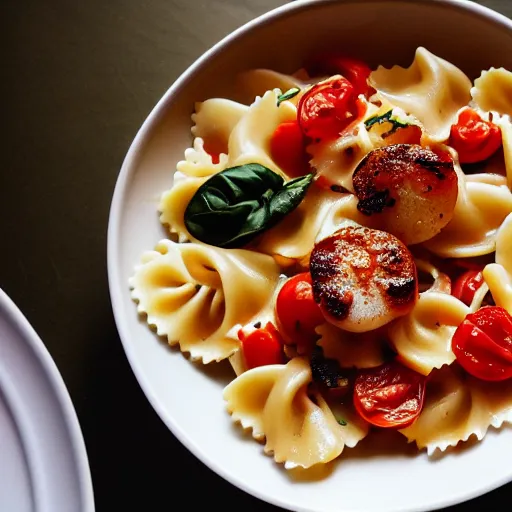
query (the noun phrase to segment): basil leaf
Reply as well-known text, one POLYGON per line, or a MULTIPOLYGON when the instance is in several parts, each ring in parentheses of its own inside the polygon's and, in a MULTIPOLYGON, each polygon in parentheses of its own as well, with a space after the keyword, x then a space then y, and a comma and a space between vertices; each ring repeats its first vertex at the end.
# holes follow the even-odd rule
POLYGON ((290 99, 294 97, 300 92, 300 88, 295 87, 290 89, 286 92, 278 96, 277 101, 277 106, 279 107, 282 102, 290 99))
POLYGON ((393 110, 390 110, 384 114, 380 116, 374 116, 368 119, 364 123, 367 129, 371 127, 376 124, 382 124, 386 122, 390 123, 392 126, 391 130, 381 135, 384 138, 394 133, 397 129, 402 128, 409 126, 409 124, 401 121, 396 117, 393 116, 393 110))
POLYGON ((195 238, 205 243, 219 247, 231 248, 244 246, 257 235, 275 225, 298 206, 305 195, 314 175, 310 174, 291 180, 285 184, 282 177, 264 166, 252 163, 226 169, 214 175, 201 185, 190 201, 185 211, 184 218, 187 229, 195 238))

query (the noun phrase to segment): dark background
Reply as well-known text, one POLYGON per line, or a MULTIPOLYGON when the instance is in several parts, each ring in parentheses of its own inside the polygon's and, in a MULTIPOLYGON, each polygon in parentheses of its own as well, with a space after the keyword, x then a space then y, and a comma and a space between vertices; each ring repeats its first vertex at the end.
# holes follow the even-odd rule
MULTIPOLYGON (((177 441, 154 412, 136 382, 123 351, 112 316, 106 271, 106 234, 111 197, 121 163, 141 123, 169 86, 196 58, 230 31, 256 16, 286 2, 278 0, 0 0, 0 41, 3 139, 0 174, 0 285, 22 310, 48 348, 62 374, 76 408, 87 447, 98 512, 109 510, 171 510, 182 496, 193 507, 198 492, 225 510, 268 511, 279 510, 238 490, 210 471, 177 441)), ((510 508, 512 488, 512 484, 449 511, 462 512, 498 507, 510 508)), ((488 0, 479 2, 512 17, 512 0, 488 0)))

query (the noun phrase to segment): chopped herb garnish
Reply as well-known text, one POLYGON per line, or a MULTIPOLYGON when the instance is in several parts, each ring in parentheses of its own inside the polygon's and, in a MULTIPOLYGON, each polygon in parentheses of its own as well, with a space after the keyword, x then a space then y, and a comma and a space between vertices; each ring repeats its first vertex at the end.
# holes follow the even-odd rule
POLYGON ((300 88, 295 87, 290 89, 284 93, 278 96, 277 101, 277 106, 279 107, 282 102, 290 99, 294 97, 300 92, 300 88))
POLYGON ((336 418, 337 422, 342 426, 347 426, 348 423, 342 418, 336 418))
POLYGON ((261 324, 262 326, 261 322, 257 322, 254 324, 254 328, 258 329, 261 328, 261 324))
POLYGON ((394 133, 397 129, 402 128, 409 126, 409 124, 404 122, 400 121, 397 117, 393 116, 393 110, 389 110, 389 111, 382 115, 378 116, 374 116, 368 119, 364 123, 367 129, 368 129, 377 124, 382 124, 387 122, 391 124, 392 126, 391 130, 381 135, 384 138, 394 133))

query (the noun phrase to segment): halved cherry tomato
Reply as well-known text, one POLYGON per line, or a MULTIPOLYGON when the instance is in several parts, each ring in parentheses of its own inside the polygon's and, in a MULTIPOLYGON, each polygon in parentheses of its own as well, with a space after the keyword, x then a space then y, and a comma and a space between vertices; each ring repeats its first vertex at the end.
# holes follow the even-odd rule
POLYGON ((340 74, 346 78, 352 84, 357 95, 362 94, 369 97, 373 89, 368 84, 368 78, 372 71, 365 62, 355 58, 332 53, 317 56, 310 67, 311 72, 314 74, 326 73, 331 74, 340 74))
POLYGON ((259 328, 247 335, 241 329, 238 333, 238 337, 242 343, 242 347, 246 365, 248 369, 266 365, 279 364, 283 362, 283 345, 280 334, 272 323, 268 322, 265 327, 259 328))
POLYGON ((488 381, 499 381, 512 378, 512 317, 505 309, 495 306, 486 306, 473 313, 467 315, 464 321, 459 326, 452 337, 452 349, 460 365, 470 374, 480 379, 488 381))
POLYGON ((309 89, 301 98, 298 105, 298 119, 299 125, 304 135, 314 140, 331 139, 338 137, 341 133, 363 116, 366 110, 366 104, 358 99, 353 86, 347 79, 340 77, 334 77, 326 81, 320 82, 309 89))
POLYGON ((315 301, 313 295, 311 276, 309 272, 305 272, 296 275, 288 279, 281 288, 277 296, 275 309, 280 329, 286 340, 294 344, 305 351, 312 348, 317 337, 315 330, 317 326, 325 322, 323 315, 318 305, 315 301))
POLYGON ((304 141, 304 136, 300 128, 298 121, 294 120, 289 122, 281 123, 273 133, 270 142, 270 150, 271 156, 275 163, 290 177, 296 177, 304 175, 309 172, 309 158, 306 152, 304 141))
POLYGON ((459 115, 457 123, 451 127, 449 144, 458 152, 460 163, 474 163, 484 161, 494 154, 502 145, 501 129, 496 125, 490 122, 483 120, 475 110, 466 107, 459 115))
POLYGON ((459 276, 456 280, 452 290, 452 295, 454 296, 469 306, 471 303, 477 290, 481 287, 484 281, 482 271, 480 270, 468 270, 459 276))
POLYGON ((375 368, 360 370, 355 382, 353 398, 355 407, 360 416, 372 425, 384 428, 404 428, 414 422, 421 412, 424 400, 426 378, 418 373, 402 365, 395 360, 375 368))

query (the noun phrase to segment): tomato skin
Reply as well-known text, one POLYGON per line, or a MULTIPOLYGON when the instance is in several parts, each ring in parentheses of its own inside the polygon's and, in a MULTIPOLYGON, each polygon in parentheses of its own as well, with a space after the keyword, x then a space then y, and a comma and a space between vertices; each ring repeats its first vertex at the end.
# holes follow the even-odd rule
POLYGON ((395 360, 375 368, 360 370, 355 380, 353 398, 355 407, 360 416, 372 425, 383 428, 405 428, 414 422, 420 414, 423 406, 425 391, 426 378, 418 373, 402 365, 395 360))
POLYGON ((334 77, 326 81, 318 83, 305 92, 298 103, 298 121, 303 135, 316 141, 333 139, 337 137, 363 116, 366 111, 366 105, 358 99, 353 86, 347 79, 340 77, 334 77))
POLYGON ((474 313, 468 314, 463 322, 459 326, 452 337, 452 349, 460 365, 470 374, 479 379, 489 381, 500 381, 512 378, 512 316, 504 309, 497 306, 484 306, 474 313))
POLYGON ((367 83, 371 70, 367 64, 361 60, 355 58, 332 53, 327 53, 316 57, 310 68, 313 74, 319 74, 323 73, 334 74, 341 74, 352 84, 357 95, 362 94, 369 97, 373 91, 370 85, 367 83))
POLYGON ((304 137, 297 119, 293 121, 281 123, 274 131, 270 140, 270 150, 271 156, 274 161, 288 176, 293 177, 303 176, 309 172, 308 156, 305 148, 304 137))
POLYGON ((283 343, 278 331, 272 323, 268 322, 265 327, 257 329, 247 335, 241 329, 238 333, 238 337, 242 343, 242 347, 247 368, 250 369, 262 366, 283 363, 283 343))
POLYGON ((451 294, 467 305, 471 305, 471 303, 477 290, 481 287, 484 281, 482 271, 480 270, 468 270, 459 276, 456 280, 451 294))
POLYGON ((460 163, 475 163, 483 161, 487 159, 495 153, 502 145, 501 129, 496 125, 481 118, 475 110, 466 107, 460 114, 457 123, 452 125, 450 135, 449 144, 458 152, 460 163))
POLYGON ((275 308, 278 321, 281 330, 286 339, 301 348, 307 350, 312 348, 317 337, 315 330, 317 326, 325 322, 324 317, 318 305, 315 301, 313 295, 311 276, 309 272, 304 272, 296 275, 288 279, 281 288, 277 296, 275 308))

